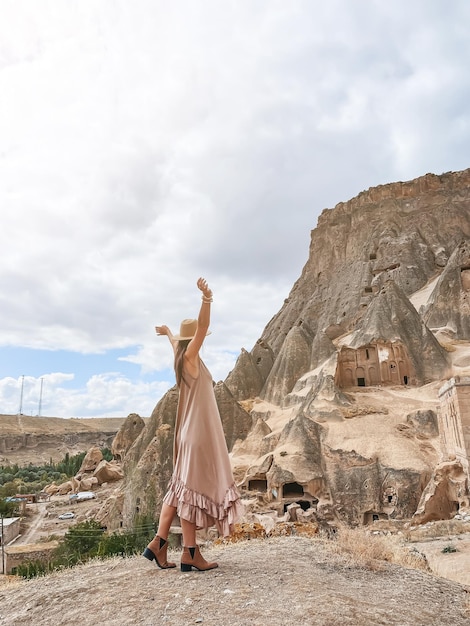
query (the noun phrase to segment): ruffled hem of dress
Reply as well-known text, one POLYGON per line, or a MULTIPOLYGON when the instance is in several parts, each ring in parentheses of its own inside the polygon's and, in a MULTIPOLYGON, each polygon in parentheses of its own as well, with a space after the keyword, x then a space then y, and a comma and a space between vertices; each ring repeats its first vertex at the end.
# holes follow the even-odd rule
POLYGON ((244 510, 237 487, 234 482, 227 490, 222 503, 217 503, 207 496, 191 489, 185 483, 178 479, 172 478, 167 492, 164 498, 164 503, 177 509, 177 515, 181 518, 196 524, 197 529, 208 528, 215 525, 220 535, 226 537, 232 534, 234 525, 243 515, 244 510))

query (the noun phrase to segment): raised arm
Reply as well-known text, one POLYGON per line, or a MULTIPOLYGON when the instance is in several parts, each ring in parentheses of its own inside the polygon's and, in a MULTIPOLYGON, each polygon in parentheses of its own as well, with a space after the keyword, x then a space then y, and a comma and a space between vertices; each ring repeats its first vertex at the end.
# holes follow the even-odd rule
POLYGON ((190 362, 194 363, 198 356, 199 351, 207 334, 210 323, 210 314, 212 298, 212 291, 209 287, 207 281, 200 277, 197 282, 197 287, 202 293, 202 302, 198 317, 198 322, 196 334, 190 342, 186 351, 186 357, 190 362))
POLYGON ((174 350, 175 350, 178 342, 177 342, 168 326, 164 325, 160 326, 155 326, 155 330, 158 336, 166 335, 167 336, 174 350))

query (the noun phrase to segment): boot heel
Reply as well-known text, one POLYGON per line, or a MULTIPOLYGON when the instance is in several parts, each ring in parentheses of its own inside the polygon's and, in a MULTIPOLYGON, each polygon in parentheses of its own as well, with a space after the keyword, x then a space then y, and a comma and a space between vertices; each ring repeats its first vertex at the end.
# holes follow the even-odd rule
POLYGON ((145 549, 142 555, 143 556, 149 560, 152 561, 155 559, 155 555, 154 554, 149 548, 145 548, 145 549))
POLYGON ((190 564, 181 563, 181 571, 184 572, 190 572, 192 569, 192 565, 190 564))

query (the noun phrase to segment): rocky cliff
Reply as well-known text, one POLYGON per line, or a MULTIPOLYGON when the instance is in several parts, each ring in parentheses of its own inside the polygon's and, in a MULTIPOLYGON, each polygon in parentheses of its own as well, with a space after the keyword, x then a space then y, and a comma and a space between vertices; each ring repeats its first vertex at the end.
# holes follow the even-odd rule
MULTIPOLYGON (((438 389, 448 377, 467 373, 470 361, 463 353, 469 347, 470 239, 470 170, 439 175, 428 174, 411 182, 398 182, 373 188, 322 213, 313 231, 307 263, 279 312, 271 320, 250 352, 243 348, 231 374, 215 388, 236 477, 245 496, 248 511, 271 510, 281 516, 294 501, 324 520, 361 524, 382 518, 410 518, 417 509, 421 496, 440 457, 439 437, 435 426, 438 407, 438 389)), ((123 504, 105 515, 111 528, 130 523, 136 512, 157 516, 171 471, 172 434, 177 398, 174 388, 158 403, 151 418, 124 458, 126 478, 121 499, 123 504)))

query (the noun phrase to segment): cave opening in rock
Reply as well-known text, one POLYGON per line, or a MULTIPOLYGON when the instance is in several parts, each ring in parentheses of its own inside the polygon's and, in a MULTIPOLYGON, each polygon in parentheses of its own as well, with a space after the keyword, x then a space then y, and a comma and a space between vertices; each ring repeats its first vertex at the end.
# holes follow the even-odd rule
POLYGON ((303 486, 296 482, 291 483, 287 483, 283 485, 283 498, 290 497, 295 497, 299 495, 304 496, 304 490, 303 486))
POLYGON ((256 479, 254 480, 250 480, 248 483, 248 490, 251 491, 257 491, 266 492, 267 490, 267 480, 260 479, 256 479))
MULTIPOLYGON (((312 507, 312 502, 304 500, 299 500, 295 502, 295 503, 299 505, 303 511, 306 511, 312 507)), ((292 503, 293 502, 288 502, 290 503, 285 503, 283 507, 283 512, 286 513, 288 508, 292 503)))
POLYGON ((363 523, 364 525, 368 525, 372 524, 372 523, 380 520, 383 515, 381 516, 378 512, 374 511, 368 511, 363 514, 363 523))

